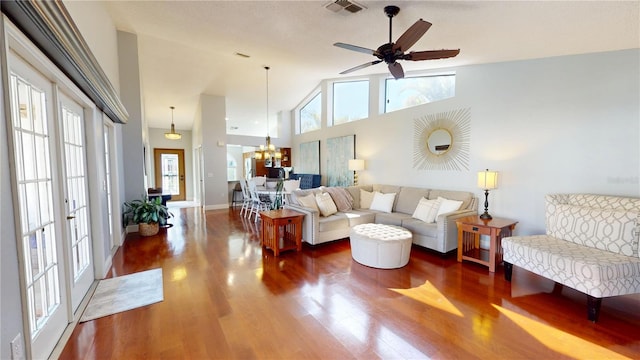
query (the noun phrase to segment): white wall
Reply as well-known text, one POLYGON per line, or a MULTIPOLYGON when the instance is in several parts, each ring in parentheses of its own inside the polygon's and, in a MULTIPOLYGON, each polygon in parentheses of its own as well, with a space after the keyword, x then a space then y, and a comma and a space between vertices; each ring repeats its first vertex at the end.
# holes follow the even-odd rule
POLYGON ((228 196, 229 192, 227 183, 226 172, 226 114, 225 97, 202 94, 200 97, 200 107, 202 143, 202 150, 204 166, 204 185, 205 197, 204 210, 228 208, 229 202, 228 196))
POLYGON ((110 16, 107 12, 103 2, 95 1, 63 1, 64 5, 89 47, 92 53, 116 90, 119 91, 120 87, 119 82, 119 65, 117 47, 117 32, 114 24, 110 16))
POLYGON ((193 148, 191 138, 192 136, 191 131, 183 130, 178 131, 182 134, 181 140, 169 140, 164 137, 164 133, 168 131, 167 129, 148 128, 149 148, 149 159, 148 166, 150 170, 147 175, 148 181, 148 187, 159 187, 160 185, 155 185, 155 178, 154 149, 158 148, 167 149, 183 149, 184 151, 186 192, 186 200, 194 200, 194 180, 193 157, 193 148))
POLYGON ((129 114, 129 120, 127 124, 117 126, 123 128, 121 142, 123 154, 122 160, 123 164, 123 171, 119 173, 124 177, 124 189, 120 189, 122 194, 121 201, 128 201, 139 198, 146 193, 146 185, 144 175, 144 149, 146 129, 143 119, 143 108, 139 69, 137 37, 135 34, 118 31, 118 51, 120 58, 120 67, 121 99, 129 114))
MULTIPOLYGON (((640 49, 461 67, 456 70, 456 97, 446 100, 386 114, 372 116, 367 119, 295 136, 292 152, 296 154, 300 143, 321 139, 321 173, 326 169, 326 139, 356 133, 356 157, 366 160, 366 170, 359 172, 359 183, 385 183, 443 189, 473 191, 484 203, 484 193, 475 186, 477 171, 487 168, 500 171, 499 188, 489 194, 489 210, 492 215, 518 219, 517 234, 544 233, 544 195, 548 193, 583 192, 640 197, 640 69, 640 49), (470 162, 468 171, 431 171, 414 169, 412 163, 414 118, 461 108, 471 108, 470 162)), ((294 155, 294 167, 298 160, 294 155)))

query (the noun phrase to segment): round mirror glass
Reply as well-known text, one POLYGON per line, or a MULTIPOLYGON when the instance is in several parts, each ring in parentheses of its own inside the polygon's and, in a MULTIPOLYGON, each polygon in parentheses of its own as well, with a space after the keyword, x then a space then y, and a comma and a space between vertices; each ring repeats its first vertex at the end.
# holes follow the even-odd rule
POLYGON ((449 149, 452 142, 452 138, 451 134, 448 130, 440 128, 442 129, 437 129, 430 133, 427 140, 427 146, 430 152, 434 154, 439 155, 446 153, 449 149))

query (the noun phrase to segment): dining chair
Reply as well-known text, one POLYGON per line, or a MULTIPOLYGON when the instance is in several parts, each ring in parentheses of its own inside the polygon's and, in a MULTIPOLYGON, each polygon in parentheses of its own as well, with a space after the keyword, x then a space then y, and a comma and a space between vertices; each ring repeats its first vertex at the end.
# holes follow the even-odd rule
POLYGON ((252 179, 248 181, 248 186, 250 195, 252 202, 251 210, 250 215, 255 214, 254 222, 258 220, 260 211, 265 211, 271 209, 271 204, 269 200, 266 199, 262 200, 257 191, 256 183, 252 179))
POLYGON ((284 193, 285 203, 290 203, 290 196, 292 192, 299 189, 300 187, 300 179, 295 179, 297 180, 285 180, 283 183, 283 187, 284 193))
POLYGON ((240 179, 240 183, 243 197, 242 206, 240 212, 241 217, 244 214, 245 217, 249 217, 252 201, 249 191, 246 179, 240 179))

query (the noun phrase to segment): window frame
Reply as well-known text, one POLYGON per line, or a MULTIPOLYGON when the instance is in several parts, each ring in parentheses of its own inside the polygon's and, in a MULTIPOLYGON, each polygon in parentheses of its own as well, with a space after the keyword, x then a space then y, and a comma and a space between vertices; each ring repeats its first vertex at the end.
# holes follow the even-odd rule
POLYGON ((329 122, 328 120, 328 126, 335 126, 344 124, 369 118, 371 117, 370 111, 371 109, 371 91, 372 77, 367 77, 365 78, 358 78, 348 79, 337 81, 332 81, 330 89, 331 111, 331 117, 329 122), (366 112, 365 116, 336 124, 336 85, 340 84, 355 83, 361 83, 365 81, 367 85, 366 96, 366 112))
POLYGON ((322 99, 323 92, 319 86, 307 96, 295 109, 295 134, 303 134, 322 129, 323 109, 322 110, 323 97, 322 99), (320 111, 319 128, 306 131, 302 132, 302 113, 303 109, 316 99, 320 95, 320 111))
POLYGON ((381 97, 380 101, 381 103, 381 113, 384 114, 401 110, 410 108, 416 106, 423 105, 443 100, 452 98, 456 96, 456 89, 455 87, 457 78, 455 70, 450 72, 426 73, 410 76, 408 76, 402 79, 395 79, 389 75, 383 79, 380 93, 381 97), (425 78, 444 77, 448 77, 453 75, 453 93, 450 97, 446 97, 410 106, 399 108, 392 110, 388 110, 388 89, 387 85, 389 80, 400 81, 410 79, 425 78))

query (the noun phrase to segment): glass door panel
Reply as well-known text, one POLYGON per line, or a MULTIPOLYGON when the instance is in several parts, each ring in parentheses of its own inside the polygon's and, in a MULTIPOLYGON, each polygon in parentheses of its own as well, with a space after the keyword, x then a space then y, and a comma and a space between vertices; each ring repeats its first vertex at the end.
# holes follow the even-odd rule
POLYGON ((68 324, 64 264, 60 262, 63 251, 60 233, 54 214, 54 185, 55 173, 51 166, 52 151, 51 134, 54 127, 50 122, 52 108, 47 108, 48 100, 52 98, 52 87, 50 82, 14 56, 11 56, 10 92, 12 148, 15 161, 15 184, 19 222, 19 245, 21 250, 24 275, 21 279, 25 290, 27 324, 33 358, 47 358, 68 324))
POLYGON ((64 170, 63 174, 64 184, 64 198, 66 221, 65 232, 70 253, 70 277, 72 306, 75 312, 94 279, 89 221, 89 210, 85 156, 85 145, 83 107, 61 93, 60 120, 62 142, 64 170))

